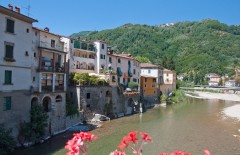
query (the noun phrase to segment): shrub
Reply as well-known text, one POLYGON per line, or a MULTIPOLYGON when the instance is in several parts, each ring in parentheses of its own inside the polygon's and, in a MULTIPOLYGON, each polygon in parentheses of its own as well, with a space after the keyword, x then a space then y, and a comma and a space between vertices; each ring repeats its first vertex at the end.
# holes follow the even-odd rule
POLYGON ((13 151, 15 146, 15 142, 12 136, 11 137, 11 132, 10 128, 9 130, 6 130, 2 124, 0 124, 0 154, 2 155, 6 155, 10 152, 13 151))

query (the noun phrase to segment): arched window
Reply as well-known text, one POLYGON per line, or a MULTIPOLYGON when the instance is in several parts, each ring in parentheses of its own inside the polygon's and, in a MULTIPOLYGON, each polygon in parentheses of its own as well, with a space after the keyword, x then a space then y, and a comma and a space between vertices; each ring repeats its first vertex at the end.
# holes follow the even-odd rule
POLYGON ((51 110, 51 98, 49 97, 45 97, 43 100, 42 104, 44 108, 45 113, 46 112, 50 112, 51 110))
POLYGON ((111 95, 110 91, 106 91, 106 97, 110 97, 111 95))
POLYGON ((31 101, 31 107, 38 104, 38 98, 37 97, 33 97, 31 101))
POLYGON ((61 95, 57 95, 55 99, 56 102, 62 102, 62 96, 61 95))

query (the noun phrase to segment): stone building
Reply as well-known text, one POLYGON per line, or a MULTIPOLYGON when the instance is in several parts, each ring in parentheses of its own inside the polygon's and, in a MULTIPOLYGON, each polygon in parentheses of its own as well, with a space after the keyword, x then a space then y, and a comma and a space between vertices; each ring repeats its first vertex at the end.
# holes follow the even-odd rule
POLYGON ((17 136, 20 122, 28 121, 30 120, 31 98, 31 87, 32 83, 31 70, 31 60, 34 54, 32 52, 32 23, 38 21, 24 15, 20 13, 20 8, 9 5, 9 8, 7 8, 0 6, 0 51, 0 99, 0 123, 4 124, 6 128, 11 128, 13 132, 13 136, 17 136))
POLYGON ((160 91, 161 89, 162 93, 167 94, 171 92, 176 90, 176 73, 177 72, 166 69, 164 69, 163 72, 163 82, 160 86, 160 91))

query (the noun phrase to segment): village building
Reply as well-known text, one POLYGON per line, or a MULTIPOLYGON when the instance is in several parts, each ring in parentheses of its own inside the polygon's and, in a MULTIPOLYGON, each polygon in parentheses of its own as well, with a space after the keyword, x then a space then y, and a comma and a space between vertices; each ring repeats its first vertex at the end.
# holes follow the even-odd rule
POLYGON ((147 106, 151 106, 158 102, 160 98, 161 93, 160 90, 160 85, 163 84, 163 68, 156 65, 151 64, 147 63, 141 63, 141 75, 140 73, 141 79, 141 85, 140 83, 141 93, 142 93, 144 98, 149 105, 147 106))
POLYGON ((33 51, 32 64, 31 76, 32 80, 32 90, 31 105, 37 104, 41 104, 43 107, 45 112, 49 115, 47 132, 46 133, 50 135, 65 129, 66 127, 65 123, 66 109, 66 98, 65 100, 66 92, 66 55, 67 53, 64 47, 64 43, 61 36, 50 32, 48 28, 42 29, 33 27, 33 37, 32 35, 33 40, 32 47, 33 51))
POLYGON ((162 93, 167 94, 176 90, 176 72, 171 70, 165 69, 164 67, 163 72, 163 82, 160 86, 160 89, 162 93))
POLYGON ((0 92, 0 124, 3 123, 6 128, 11 128, 13 136, 15 137, 17 136, 20 122, 26 122, 30 121, 31 97, 32 79, 31 72, 32 58, 34 57, 34 53, 32 51, 32 23, 38 21, 24 15, 20 13, 20 8, 9 5, 9 8, 7 8, 0 6, 0 51, 0 92))

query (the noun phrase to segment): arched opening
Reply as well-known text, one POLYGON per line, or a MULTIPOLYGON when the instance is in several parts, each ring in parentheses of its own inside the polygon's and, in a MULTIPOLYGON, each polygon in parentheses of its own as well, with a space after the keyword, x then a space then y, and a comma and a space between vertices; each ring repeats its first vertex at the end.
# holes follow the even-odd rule
POLYGON ((110 91, 106 91, 106 97, 110 97, 111 95, 110 91))
POLYGON ((78 60, 76 63, 76 69, 80 69, 80 62, 78 60))
POLYGON ((62 102, 62 96, 61 95, 57 95, 55 99, 56 102, 62 102))
POLYGON ((87 69, 87 63, 86 62, 82 62, 80 65, 80 69, 87 69))
POLYGON ((130 98, 128 99, 127 110, 127 114, 132 114, 134 111, 134 102, 132 98, 130 98))
POLYGON ((43 100, 42 104, 45 112, 50 112, 51 110, 51 98, 49 97, 45 97, 43 100))
POLYGON ((94 70, 94 64, 93 63, 89 63, 88 66, 89 71, 90 70, 94 70))
POLYGON ((37 97, 33 97, 31 101, 31 107, 33 107, 33 106, 38 104, 38 98, 37 97))

